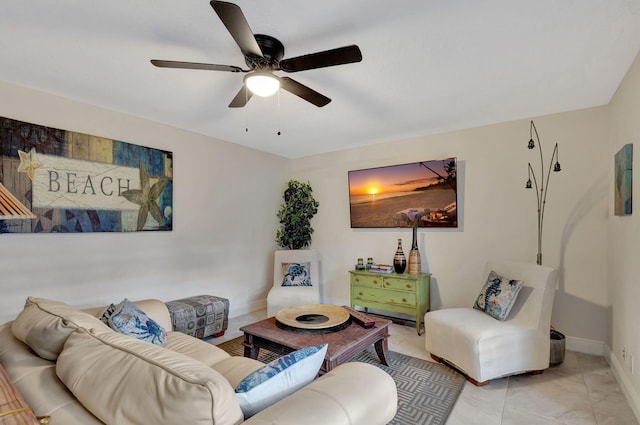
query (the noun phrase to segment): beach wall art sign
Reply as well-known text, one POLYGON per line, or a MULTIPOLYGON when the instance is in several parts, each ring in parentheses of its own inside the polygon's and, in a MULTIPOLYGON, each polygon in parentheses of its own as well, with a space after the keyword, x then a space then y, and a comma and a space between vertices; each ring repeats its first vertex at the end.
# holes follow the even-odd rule
POLYGON ((173 220, 173 156, 172 152, 136 145, 116 140, 38 125, 0 117, 0 181, 6 189, 34 214, 36 218, 26 219, 0 220, 0 233, 75 233, 98 232, 162 231, 171 231, 173 220))
POLYGON ((457 164, 456 157, 439 160, 432 160, 358 170, 348 171, 351 228, 439 227, 458 227, 457 208, 457 164))
POLYGON ((632 214, 632 174, 633 148, 633 144, 626 144, 615 154, 614 163, 615 172, 614 193, 614 212, 616 216, 628 215, 632 214))

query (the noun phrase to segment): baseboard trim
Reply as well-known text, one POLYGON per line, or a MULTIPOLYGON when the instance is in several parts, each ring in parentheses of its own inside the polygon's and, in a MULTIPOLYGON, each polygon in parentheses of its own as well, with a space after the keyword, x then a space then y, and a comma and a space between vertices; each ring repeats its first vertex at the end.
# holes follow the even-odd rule
POLYGON ((587 339, 567 336, 566 339, 566 349, 572 351, 588 354, 600 356, 605 356, 606 351, 604 342, 587 339))
POLYGON ((629 379, 627 373, 625 373, 623 365, 621 365, 617 358, 610 349, 607 349, 607 355, 605 356, 619 385, 636 417, 636 418, 640 420, 640 396, 634 388, 632 383, 629 379))

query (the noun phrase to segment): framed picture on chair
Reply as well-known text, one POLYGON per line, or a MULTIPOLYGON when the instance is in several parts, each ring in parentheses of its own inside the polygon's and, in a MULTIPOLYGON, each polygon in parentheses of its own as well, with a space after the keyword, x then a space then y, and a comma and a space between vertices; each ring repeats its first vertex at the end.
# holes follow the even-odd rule
POLYGON ((313 286, 310 273, 311 269, 311 262, 283 262, 281 265, 283 278, 282 282, 282 286, 313 286))

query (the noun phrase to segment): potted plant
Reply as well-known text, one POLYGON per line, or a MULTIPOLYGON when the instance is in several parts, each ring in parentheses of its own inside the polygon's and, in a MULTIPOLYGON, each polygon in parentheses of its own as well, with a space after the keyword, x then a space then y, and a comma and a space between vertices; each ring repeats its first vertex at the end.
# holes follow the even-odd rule
POLYGON ((280 248, 294 250, 304 249, 309 247, 311 243, 311 238, 314 230, 311 225, 310 221, 317 212, 319 203, 312 195, 312 189, 310 183, 305 183, 294 180, 289 180, 288 186, 283 195, 284 202, 281 206, 277 214, 281 227, 277 230, 276 237, 276 242, 280 248))

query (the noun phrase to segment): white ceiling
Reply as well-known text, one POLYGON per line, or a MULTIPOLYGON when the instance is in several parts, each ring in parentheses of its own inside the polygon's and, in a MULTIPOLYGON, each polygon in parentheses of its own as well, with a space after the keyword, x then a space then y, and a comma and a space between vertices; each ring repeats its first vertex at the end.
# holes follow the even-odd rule
POLYGON ((391 2, 378 0, 268 1, 234 0, 242 9, 253 32, 272 35, 284 43, 286 58, 352 44, 358 44, 364 57, 361 63, 285 74, 333 99, 330 104, 320 109, 285 91, 271 98, 253 97, 246 108, 231 109, 226 107, 240 88, 243 74, 153 67, 148 60, 161 59, 245 66, 242 54, 207 0, 138 0, 134 1, 46 0, 2 0, 0 15, 0 80, 40 90, 291 158, 528 117, 607 104, 640 49, 640 0, 408 0, 391 2))

